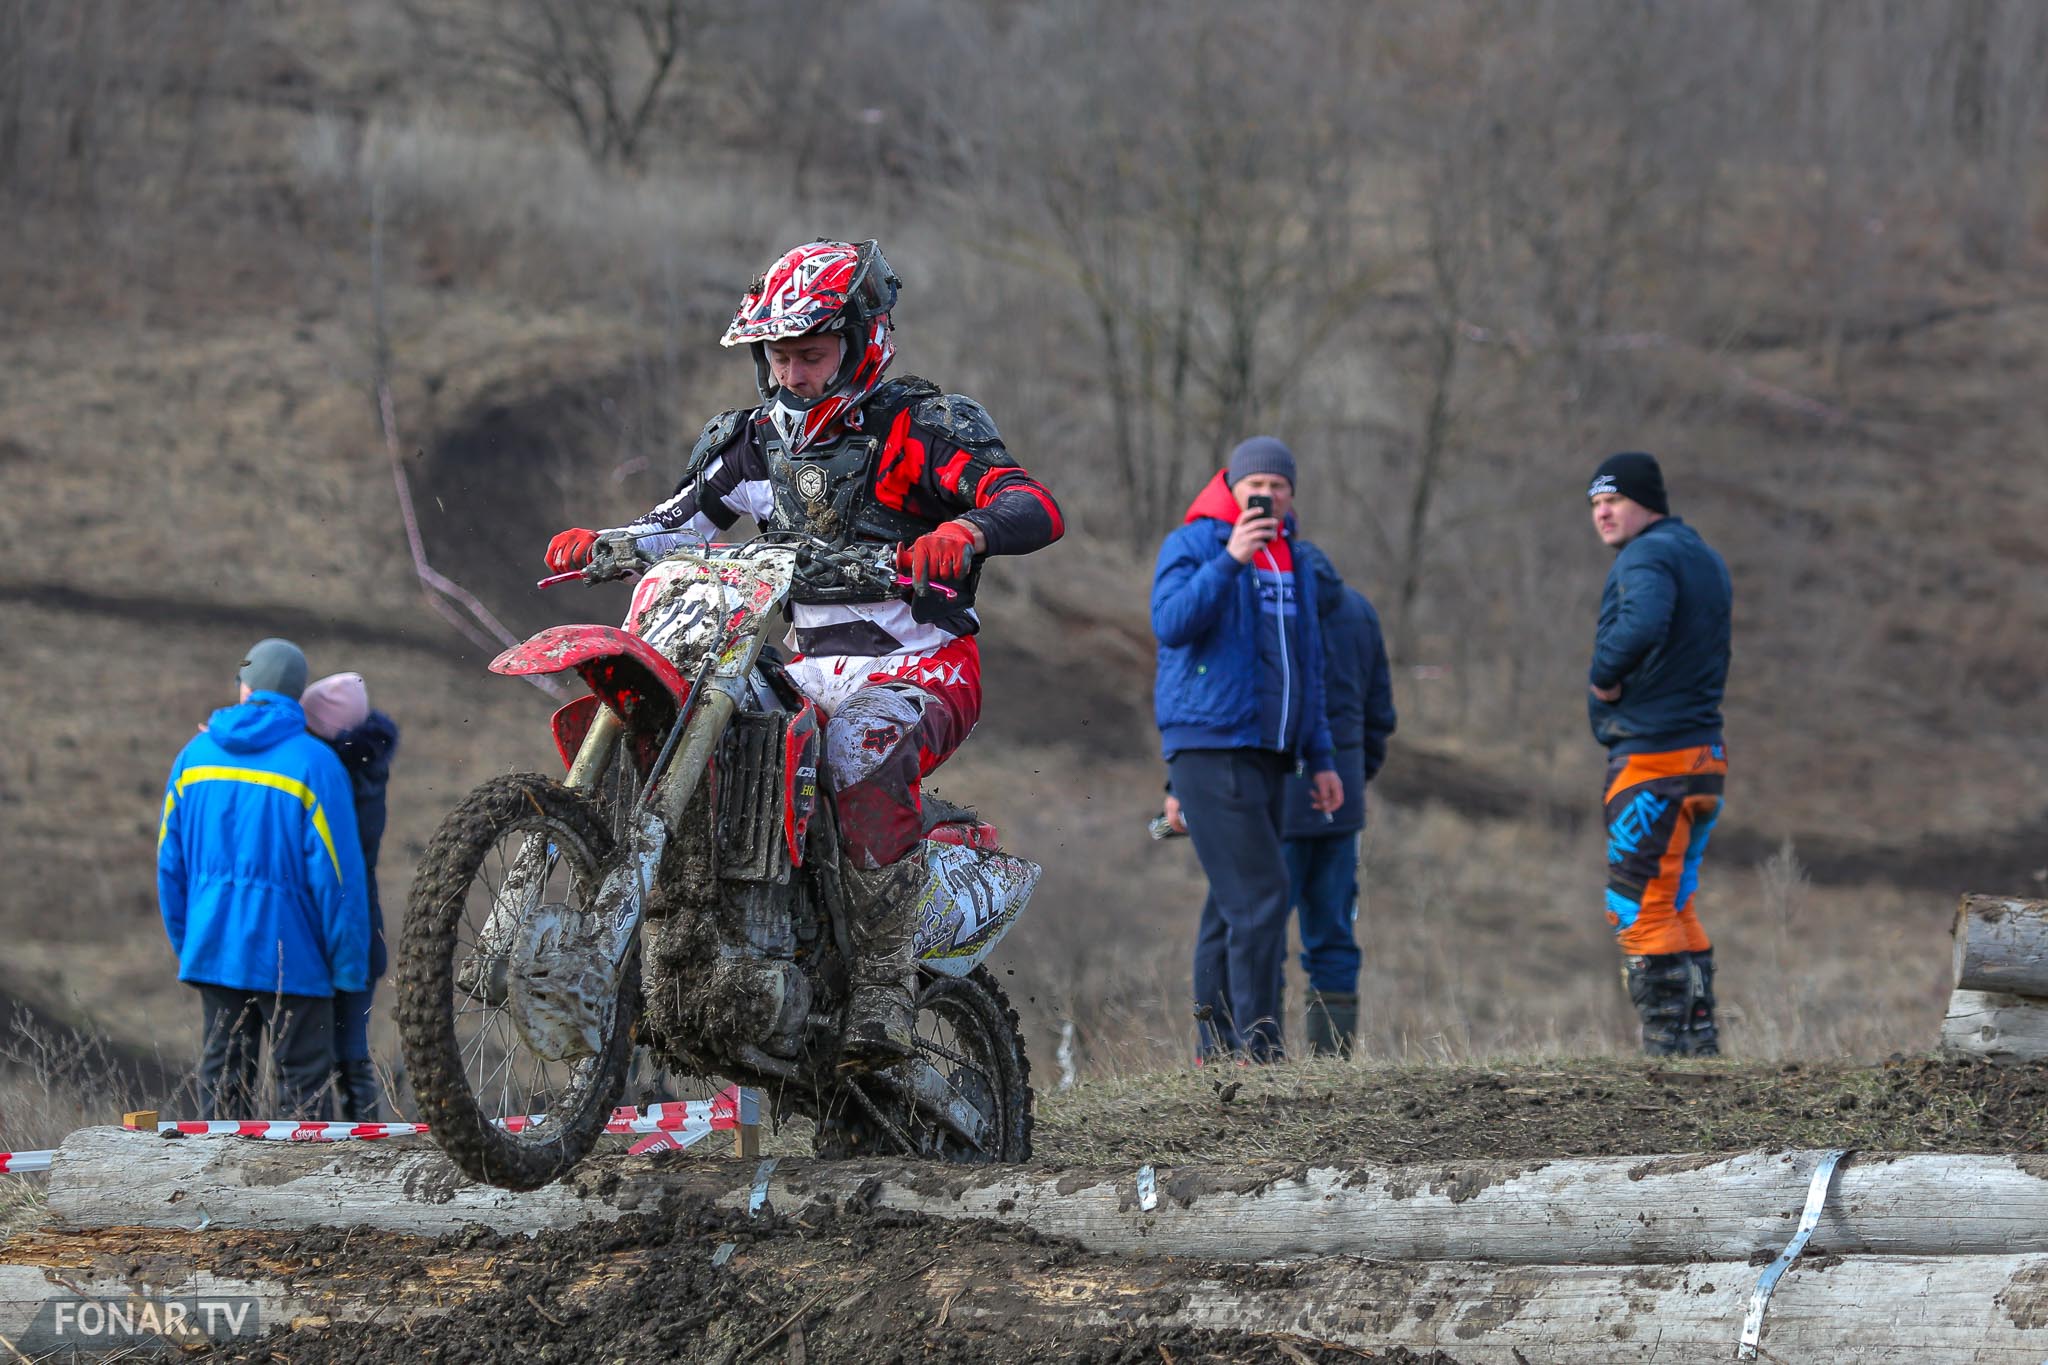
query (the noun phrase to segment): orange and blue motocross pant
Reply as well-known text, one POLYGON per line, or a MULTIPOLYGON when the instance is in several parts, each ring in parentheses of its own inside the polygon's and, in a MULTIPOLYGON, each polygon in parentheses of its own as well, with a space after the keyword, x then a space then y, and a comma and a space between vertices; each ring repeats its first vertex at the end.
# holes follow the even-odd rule
POLYGON ((1630 956, 1710 951, 1711 943, 1695 914, 1693 905, 1703 855, 1721 808, 1727 765, 1724 745, 1718 743, 1672 750, 1611 756, 1608 766, 1604 806, 1607 829, 1607 918, 1624 953, 1630 956))

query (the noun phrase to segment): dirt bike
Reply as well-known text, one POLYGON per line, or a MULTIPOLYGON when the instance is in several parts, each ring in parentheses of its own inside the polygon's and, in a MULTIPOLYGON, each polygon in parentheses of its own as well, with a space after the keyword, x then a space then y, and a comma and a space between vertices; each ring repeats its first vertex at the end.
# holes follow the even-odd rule
POLYGON ((1020 1162, 1029 1156, 1033 1098, 1017 1016, 983 961, 1024 908, 1040 869, 999 850, 995 828, 927 794, 924 854, 932 875, 920 894, 914 1055, 877 1069, 843 1062, 841 1048, 853 958, 834 801, 819 777, 822 719, 766 647, 776 611, 799 585, 899 588, 894 546, 840 549, 803 536, 770 533, 743 545, 696 546, 650 562, 629 532, 602 536, 579 577, 591 583, 641 574, 624 628, 577 624, 545 630, 490 663, 502 675, 578 673, 591 692, 557 710, 551 723, 566 779, 516 773, 482 783, 442 822, 419 863, 398 953, 398 1021, 412 1087, 435 1140, 470 1178, 510 1189, 532 1189, 563 1176, 591 1150, 622 1094, 636 1042, 669 1070, 762 1088, 778 1121, 794 1114, 815 1120, 820 1155, 897 1154, 959 1162, 1020 1162))

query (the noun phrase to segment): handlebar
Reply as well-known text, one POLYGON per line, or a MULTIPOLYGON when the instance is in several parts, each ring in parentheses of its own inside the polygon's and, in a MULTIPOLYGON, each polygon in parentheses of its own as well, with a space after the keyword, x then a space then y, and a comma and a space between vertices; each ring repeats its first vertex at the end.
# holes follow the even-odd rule
MULTIPOLYGON (((884 590, 916 586, 913 578, 896 570, 900 547, 894 544, 879 548, 839 547, 802 531, 765 532, 751 542, 725 547, 727 553, 741 556, 762 548, 794 548, 797 552, 797 577, 815 582, 825 580, 884 590)), ((629 576, 646 569, 656 562, 639 550, 639 541, 675 532, 658 532, 647 535, 614 534, 598 537, 591 560, 584 568, 551 575, 538 580, 536 587, 543 590, 575 579, 593 584, 629 576)), ((958 590, 930 581, 922 589, 949 599, 957 598, 958 590)))

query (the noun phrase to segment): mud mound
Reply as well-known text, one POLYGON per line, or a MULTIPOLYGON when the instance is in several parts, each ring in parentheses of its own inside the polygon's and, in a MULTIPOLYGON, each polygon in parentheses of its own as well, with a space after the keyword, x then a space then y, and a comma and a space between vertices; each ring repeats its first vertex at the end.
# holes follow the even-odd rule
MULTIPOLYGON (((759 1358, 821 1362, 1011 1362, 1030 1358, 1110 1365, 1204 1362, 1382 1361, 1392 1365, 1457 1365, 1451 1357, 1399 1348, 1374 1354, 1293 1337, 1143 1324, 1144 1302, 1108 1325, 1079 1314, 1001 1313, 999 1294, 956 1309, 966 1286, 1004 1287, 1028 1276, 1085 1272, 1102 1261, 1069 1245, 992 1224, 949 1224, 859 1210, 813 1206, 797 1217, 687 1206, 539 1239, 473 1232, 435 1242, 329 1230, 290 1240, 256 1239, 222 1246, 216 1268, 221 1275, 273 1276, 281 1263, 313 1267, 345 1257, 356 1275, 382 1275, 391 1284, 446 1274, 452 1263, 482 1264, 492 1282, 440 1315, 292 1330, 206 1357, 226 1361, 361 1362, 664 1359, 726 1363, 759 1358), (959 1288, 935 1297, 926 1274, 937 1267, 959 1288)), ((1259 1267, 1207 1267, 1210 1274, 1257 1277, 1259 1267)))
POLYGON ((1042 1157, 1076 1163, 1229 1160, 1260 1154, 1282 1159, 1403 1163, 1458 1159, 1534 1159, 1643 1153, 1731 1153, 1756 1149, 1853 1147, 1864 1150, 2030 1152, 2048 1149, 2048 1068, 1922 1057, 1865 1068, 1843 1063, 1640 1062, 1554 1062, 1503 1067, 1397 1068, 1312 1063, 1260 1069, 1213 1069, 1098 1084, 1041 1097, 1036 1143, 1042 1157))

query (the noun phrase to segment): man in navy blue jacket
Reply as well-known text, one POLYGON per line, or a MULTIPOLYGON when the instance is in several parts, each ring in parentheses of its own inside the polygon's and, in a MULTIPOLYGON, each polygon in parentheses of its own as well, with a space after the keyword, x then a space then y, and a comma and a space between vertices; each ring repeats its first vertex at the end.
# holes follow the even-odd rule
POLYGON ((1662 473, 1654 457, 1639 451, 1611 455, 1597 470, 1588 490, 1596 534, 1618 554, 1604 585, 1589 681, 1589 715, 1595 737, 1609 750, 1603 809, 1608 829, 1606 915, 1626 958, 1625 981, 1641 1021, 1644 1050, 1651 1055, 1718 1055, 1712 947, 1693 906, 1708 838, 1721 810, 1727 765, 1720 714, 1731 648, 1732 584, 1725 562, 1690 526, 1670 514, 1662 473))
POLYGON ((1296 467, 1289 448, 1273 437, 1255 437, 1236 447, 1226 468, 1196 498, 1183 525, 1167 537, 1159 553, 1151 597, 1152 626, 1158 642, 1155 710, 1172 784, 1211 890, 1194 963, 1194 996, 1204 1055, 1239 1050, 1257 1061, 1282 1055, 1279 993, 1290 883, 1280 833, 1287 777, 1305 767, 1311 774, 1315 809, 1334 812, 1345 799, 1325 714, 1321 636, 1312 573, 1294 553, 1292 512, 1296 467))
POLYGON ((1309 1048, 1313 1054, 1349 1055, 1356 1028, 1361 957, 1354 932, 1358 887, 1358 842, 1366 822, 1366 787, 1382 766, 1396 723, 1389 664, 1377 613, 1363 594, 1343 583, 1322 552, 1304 542, 1296 545, 1297 557, 1313 563, 1325 662, 1326 708, 1344 800, 1335 811, 1314 809, 1310 784, 1300 777, 1289 783, 1282 832, 1310 992, 1306 1011, 1309 1048))
POLYGON ((259 641, 240 667, 240 703, 214 712, 206 729, 187 743, 174 762, 164 799, 157 862, 160 909, 170 943, 179 958, 179 978, 201 994, 206 1035, 201 1065, 201 1117, 254 1118, 259 1043, 268 1033, 283 1113, 261 1117, 329 1119, 330 1088, 336 1063, 332 998, 336 991, 363 991, 368 981, 369 915, 351 782, 333 751, 307 731, 300 699, 308 675, 303 653, 287 640, 259 641))

